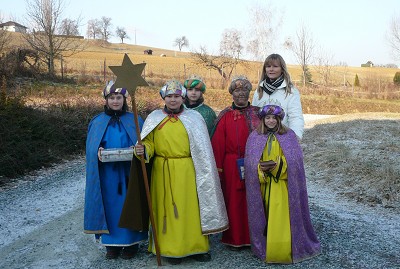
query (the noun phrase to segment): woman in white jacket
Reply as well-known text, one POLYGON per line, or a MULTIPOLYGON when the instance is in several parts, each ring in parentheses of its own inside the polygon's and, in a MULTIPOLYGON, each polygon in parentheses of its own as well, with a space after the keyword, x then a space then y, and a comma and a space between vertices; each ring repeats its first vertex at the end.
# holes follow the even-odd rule
POLYGON ((286 114, 287 115, 282 123, 294 131, 299 139, 301 139, 304 131, 304 120, 300 98, 300 93, 294 86, 290 78, 285 61, 279 54, 271 54, 265 59, 262 70, 260 81, 253 97, 252 104, 253 106, 257 106, 261 108, 269 104, 278 105, 283 108, 286 114))

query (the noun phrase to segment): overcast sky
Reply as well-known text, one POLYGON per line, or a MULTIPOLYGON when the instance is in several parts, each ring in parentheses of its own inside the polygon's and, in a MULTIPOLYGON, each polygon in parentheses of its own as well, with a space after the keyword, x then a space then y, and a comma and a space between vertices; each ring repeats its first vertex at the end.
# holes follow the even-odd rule
MULTIPOLYGON (((124 27, 130 38, 124 41, 127 43, 169 49, 178 49, 172 45, 177 37, 186 36, 189 41, 190 47, 183 50, 190 51, 205 45, 209 52, 217 53, 223 30, 233 28, 246 33, 249 27, 251 14, 249 9, 257 5, 271 5, 276 14, 276 18, 282 17, 282 25, 275 40, 271 40, 275 46, 274 52, 282 55, 289 64, 296 64, 292 53, 281 46, 286 38, 295 39, 296 32, 302 24, 309 30, 318 48, 322 48, 325 53, 333 57, 332 64, 344 62, 351 66, 357 66, 370 60, 375 64, 383 64, 394 63, 400 66, 400 62, 393 59, 387 40, 391 18, 400 17, 400 0, 384 0, 380 1, 366 0, 329 0, 325 1, 317 0, 270 0, 266 1, 226 0, 167 0, 148 0, 144 1, 130 0, 115 0, 111 1, 99 0, 65 0, 64 17, 74 19, 80 16, 82 20, 81 34, 86 35, 87 21, 91 19, 99 19, 103 16, 112 18, 113 34, 117 27, 124 27)), ((27 23, 26 16, 26 0, 2 0, 0 10, 3 21, 14 20, 22 24, 27 23)), ((110 41, 118 44, 119 39, 114 37, 110 41)))

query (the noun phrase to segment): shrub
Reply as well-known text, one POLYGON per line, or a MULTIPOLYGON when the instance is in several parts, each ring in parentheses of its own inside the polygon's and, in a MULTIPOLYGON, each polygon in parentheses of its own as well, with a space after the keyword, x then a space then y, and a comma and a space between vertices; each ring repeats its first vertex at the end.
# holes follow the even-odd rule
POLYGON ((398 86, 400 86, 400 72, 396 72, 394 77, 393 80, 394 84, 398 86))
POLYGON ((84 152, 88 120, 93 116, 99 112, 89 106, 84 107, 80 106, 69 107, 65 106, 55 105, 48 107, 44 110, 35 109, 21 105, 17 102, 13 102, 0 109, 1 124, 0 129, 0 147, 3 153, 0 157, 0 175, 11 178, 23 175, 27 172, 49 165, 55 162, 60 161, 73 154, 79 154, 84 152))
POLYGON ((354 86, 356 87, 360 87, 360 83, 358 75, 356 73, 354 81, 354 86))

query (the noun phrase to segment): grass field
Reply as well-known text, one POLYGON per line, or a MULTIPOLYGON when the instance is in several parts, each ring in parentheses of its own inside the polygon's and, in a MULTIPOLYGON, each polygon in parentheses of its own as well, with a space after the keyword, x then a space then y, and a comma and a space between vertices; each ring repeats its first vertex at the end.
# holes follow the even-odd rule
MULTIPOLYGON (((85 94, 92 95, 91 90, 98 91, 105 85, 105 81, 116 79, 108 66, 121 65, 125 52, 134 63, 147 63, 143 75, 151 87, 142 91, 149 91, 150 95, 144 97, 154 96, 155 103, 159 100, 158 91, 166 81, 173 78, 183 81, 191 74, 201 75, 207 84, 206 101, 209 105, 218 110, 230 103, 231 99, 221 78, 215 70, 208 70, 195 65, 189 53, 137 45, 121 44, 105 44, 99 41, 89 40, 76 40, 84 45, 85 50, 71 56, 63 58, 63 67, 64 75, 68 77, 74 77, 85 94), (154 55, 145 55, 143 50, 152 49, 154 55), (160 57, 161 53, 167 57, 160 57)), ((318 72, 318 68, 313 65, 310 69, 314 84, 303 87, 301 80, 301 70, 299 66, 289 65, 288 68, 295 85, 301 91, 304 113, 340 114, 348 112, 371 112, 375 111, 400 112, 399 104, 400 96, 400 87, 393 84, 393 77, 399 69, 375 67, 357 67, 331 66, 329 84, 325 86, 318 72), (356 73, 360 79, 361 87, 352 87, 356 73), (381 100, 388 100, 387 104, 381 100)), ((258 82, 262 62, 247 62, 247 66, 239 65, 236 69, 234 74, 244 74, 252 81, 254 89, 258 82)), ((13 33, 12 37, 15 44, 22 45, 22 40, 20 35, 13 33)), ((59 75, 61 71, 60 61, 56 61, 56 69, 59 75)), ((63 99, 68 93, 57 89, 63 99)), ((141 100, 140 94, 137 100, 141 100)))
MULTIPOLYGON (((126 52, 134 63, 147 63, 143 75, 150 84, 160 87, 165 81, 172 78, 184 80, 191 74, 196 74, 202 76, 208 88, 214 88, 218 89, 226 87, 217 71, 211 70, 195 65, 190 53, 138 45, 103 43, 97 40, 76 39, 86 49, 69 57, 63 57, 63 74, 68 77, 72 77, 85 84, 89 82, 102 83, 106 80, 115 79, 108 66, 120 65, 126 52), (153 49, 153 55, 145 55, 144 50, 153 49), (159 57, 163 54, 167 57, 159 57)), ((295 84, 303 94, 317 94, 341 96, 349 94, 354 97, 386 99, 400 99, 400 88, 393 85, 393 77, 400 69, 376 67, 359 67, 337 66, 332 62, 332 66, 324 67, 311 65, 310 70, 312 77, 312 84, 306 87, 302 86, 302 73, 299 65, 289 65, 288 69, 295 84), (359 78, 360 87, 353 87, 356 74, 359 78), (329 74, 327 79, 323 79, 321 70, 329 74)), ((246 61, 246 65, 238 65, 234 71, 233 75, 245 74, 255 86, 258 82, 263 62, 246 61)), ((11 48, 24 47, 24 41, 19 33, 11 33, 11 48)), ((62 71, 60 58, 55 63, 56 72, 60 75, 62 71)))
MULTIPOLYGON (((87 68, 95 70, 106 59, 109 65, 114 65, 122 62, 123 54, 127 53, 134 63, 147 62, 149 70, 157 70, 158 66, 170 65, 173 70, 181 70, 184 64, 189 71, 192 66, 189 52, 182 52, 142 46, 138 45, 120 44, 109 44, 106 46, 100 46, 98 42, 84 40, 87 44, 85 51, 77 54, 69 58, 68 61, 77 68, 85 62, 87 68), (143 51, 147 49, 153 49, 153 55, 144 55, 143 51), (161 54, 165 54, 167 57, 160 57, 161 54)), ((333 81, 337 81, 340 85, 346 80, 352 83, 357 73, 361 81, 370 78, 377 77, 382 79, 382 81, 392 81, 394 75, 399 69, 392 68, 372 67, 356 67, 332 66, 331 70, 333 81)), ((236 71, 239 75, 245 71, 249 78, 258 80, 258 74, 260 71, 262 62, 249 62, 250 68, 245 70, 241 65, 236 71)), ((301 75, 301 70, 299 66, 289 64, 288 68, 294 80, 299 80, 301 75)), ((210 74, 204 69, 196 69, 196 72, 200 72, 204 77, 208 76, 214 78, 218 77, 218 74, 210 74)), ((315 68, 311 67, 311 72, 318 81, 318 75, 315 68)))
MULTIPOLYGON (((174 78, 182 81, 192 74, 196 74, 202 76, 208 88, 222 89, 226 87, 217 71, 204 68, 195 65, 188 52, 181 52, 134 45, 120 44, 110 44, 104 47, 93 41, 88 41, 86 50, 65 59, 64 67, 66 67, 67 73, 74 74, 79 77, 80 73, 86 76, 95 76, 101 81, 115 79, 108 66, 121 65, 124 54, 127 53, 134 63, 147 63, 143 74, 149 84, 159 87, 167 80, 174 78), (153 55, 144 55, 144 49, 153 49, 153 55), (161 53, 167 57, 160 57, 161 53)), ((330 76, 327 82, 322 78, 319 71, 321 67, 311 66, 310 69, 313 81, 311 85, 303 87, 300 67, 295 65, 289 65, 288 69, 295 84, 303 94, 332 95, 338 97, 346 97, 382 99, 400 99, 400 87, 393 84, 393 77, 400 69, 376 67, 356 67, 334 66, 329 67, 330 76), (356 74, 359 78, 360 87, 353 87, 356 74)), ((245 74, 255 86, 258 82, 263 62, 248 61, 245 65, 238 65, 233 75, 245 74)))

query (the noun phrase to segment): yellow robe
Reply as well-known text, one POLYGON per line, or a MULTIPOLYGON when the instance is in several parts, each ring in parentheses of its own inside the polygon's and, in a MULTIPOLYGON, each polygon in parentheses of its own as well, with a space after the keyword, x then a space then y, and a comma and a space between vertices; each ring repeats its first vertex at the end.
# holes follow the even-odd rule
MULTIPOLYGON (((258 171, 262 196, 265 204, 266 214, 268 213, 267 221, 268 229, 267 227, 266 258, 266 262, 271 263, 292 263, 291 250, 291 237, 289 211, 288 191, 287 182, 288 177, 287 172, 287 164, 281 148, 276 138, 273 135, 269 137, 263 152, 262 159, 263 161, 272 160, 276 162, 280 159, 283 161, 283 164, 280 177, 277 183, 274 179, 269 177, 258 168, 258 171), (268 152, 269 144, 270 146, 270 152, 268 152)), ((278 164, 270 173, 275 177, 276 177, 278 170, 278 164)))
MULTIPOLYGON (((202 234, 200 219, 200 213, 197 195, 194 165, 191 156, 189 144, 189 139, 185 128, 180 120, 166 117, 163 121, 146 136, 142 142, 145 146, 147 154, 149 158, 154 157, 151 180, 151 196, 158 241, 160 248, 160 255, 166 257, 183 257, 201 253, 207 253, 209 250, 209 244, 208 237, 202 234), (176 211, 174 208, 174 203, 176 206, 176 211)), ((150 234, 149 250, 155 254, 155 248, 152 236, 150 234)))

